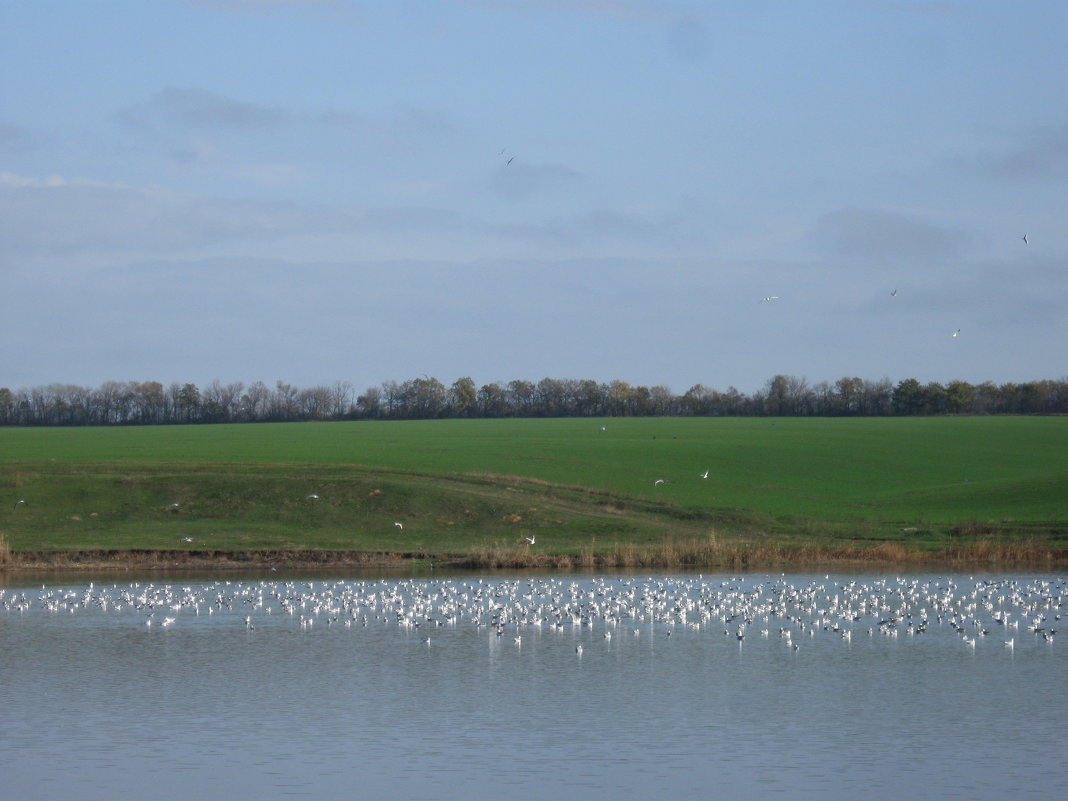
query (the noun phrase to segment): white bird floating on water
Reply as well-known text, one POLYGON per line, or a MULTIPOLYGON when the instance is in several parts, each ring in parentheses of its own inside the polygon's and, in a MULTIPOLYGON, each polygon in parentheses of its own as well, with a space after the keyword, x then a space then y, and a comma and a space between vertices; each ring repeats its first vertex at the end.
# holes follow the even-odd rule
MULTIPOLYGON (((449 631, 464 626, 496 633, 491 642, 507 632, 524 651, 548 645, 556 636, 571 637, 577 655, 596 641, 625 655, 644 626, 657 638, 670 638, 670 648, 683 648, 701 639, 741 640, 751 628, 761 636, 745 648, 770 654, 769 631, 778 626, 781 647, 797 652, 801 638, 829 639, 828 647, 851 647, 852 634, 901 639, 898 647, 921 648, 924 640, 954 640, 979 653, 1002 652, 988 633, 998 624, 1008 627, 1023 619, 1033 636, 1021 641, 1021 656, 1036 648, 1055 648, 1055 614, 1068 603, 1068 578, 882 578, 808 577, 794 584, 785 576, 712 577, 706 576, 535 577, 377 580, 223 580, 182 584, 144 583, 42 587, 39 592, 0 587, 0 617, 39 610, 43 615, 108 616, 151 631, 183 622, 183 628, 200 624, 199 617, 225 617, 260 634, 295 628, 308 631, 316 621, 339 636, 355 636, 368 627, 449 631), (634 634, 621 641, 613 636, 617 630, 634 634)), ((1015 651, 1015 637, 1003 641, 1003 647, 1015 651)))

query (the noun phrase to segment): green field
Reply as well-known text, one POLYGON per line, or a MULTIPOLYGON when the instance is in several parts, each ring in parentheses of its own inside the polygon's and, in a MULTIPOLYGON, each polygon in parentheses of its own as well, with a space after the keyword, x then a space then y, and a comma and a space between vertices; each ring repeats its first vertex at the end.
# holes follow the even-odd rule
POLYGON ((420 553, 441 558, 480 551, 543 554, 579 554, 691 541, 830 546, 888 542, 928 551, 972 540, 1025 543, 1057 549, 1068 547, 1068 417, 941 417, 933 418, 657 418, 454 420, 106 428, 0 428, 0 531, 12 552, 132 549, 163 550, 321 550, 420 553))

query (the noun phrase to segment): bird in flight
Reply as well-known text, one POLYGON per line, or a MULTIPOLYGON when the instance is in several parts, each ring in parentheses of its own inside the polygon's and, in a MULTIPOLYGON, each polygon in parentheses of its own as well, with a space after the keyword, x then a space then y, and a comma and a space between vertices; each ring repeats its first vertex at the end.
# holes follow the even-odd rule
POLYGON ((305 500, 316 501, 314 500, 319 500, 319 496, 317 494, 311 493, 313 494, 308 494, 305 498, 305 500))
POLYGON ((1029 239, 1027 234, 1026 233, 1022 236, 1022 240, 1025 244, 1025 245, 1029 244, 1029 239))
POLYGON ((898 291, 895 287, 895 289, 891 291, 890 295, 895 298, 898 292, 898 291))
POLYGON ((779 296, 767 296, 763 298, 762 298, 760 302, 768 302, 779 299, 779 296))
POLYGON ((654 486, 657 486, 666 482, 665 481, 664 479, 658 479, 654 482, 654 486))
POLYGON ((709 470, 707 470, 702 474, 699 476, 703 479, 707 479, 709 476, 709 470))
POLYGON ((533 535, 529 537, 525 537, 526 541, 531 545, 534 545, 536 537, 537 536, 533 535))
POLYGON ((952 337, 956 338, 960 333, 961 331, 962 330, 958 328, 952 335, 952 337))
POLYGON ((395 523, 394 521, 394 526, 399 528, 403 531, 404 527, 402 523, 398 521, 396 521, 395 523))
POLYGON ((14 503, 13 507, 13 511, 20 505, 24 504, 26 503, 25 499, 19 499, 14 503))

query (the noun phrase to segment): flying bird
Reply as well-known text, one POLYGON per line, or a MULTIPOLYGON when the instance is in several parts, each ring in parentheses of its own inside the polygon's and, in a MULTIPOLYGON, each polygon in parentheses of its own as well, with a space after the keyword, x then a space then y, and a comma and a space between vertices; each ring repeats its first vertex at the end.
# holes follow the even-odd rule
POLYGON ((665 481, 664 479, 658 479, 654 482, 654 486, 657 486, 666 482, 665 481))
POLYGON ((305 498, 305 500, 319 500, 319 496, 317 494, 311 493, 313 494, 308 494, 305 498))
POLYGON ((533 535, 529 537, 525 537, 526 541, 531 545, 534 545, 536 537, 537 536, 533 535))
POLYGON ((1029 244, 1029 239, 1027 234, 1026 233, 1022 236, 1022 240, 1025 244, 1025 245, 1029 244))
POLYGON ((898 292, 898 291, 895 287, 895 289, 891 291, 890 295, 895 298, 898 292))
POLYGON ((952 335, 953 338, 955 338, 960 334, 961 330, 959 327, 952 335))
POLYGON ((770 302, 770 301, 779 299, 779 296, 767 296, 763 298, 762 298, 760 302, 770 302))
POLYGON ((394 526, 399 528, 403 531, 404 527, 402 523, 398 521, 396 521, 395 523, 394 521, 394 526))
POLYGON ((709 476, 709 470, 707 470, 702 474, 699 476, 703 479, 707 479, 709 476))
POLYGON ((13 507, 13 511, 20 505, 22 505, 26 503, 25 499, 19 499, 14 503, 13 507))

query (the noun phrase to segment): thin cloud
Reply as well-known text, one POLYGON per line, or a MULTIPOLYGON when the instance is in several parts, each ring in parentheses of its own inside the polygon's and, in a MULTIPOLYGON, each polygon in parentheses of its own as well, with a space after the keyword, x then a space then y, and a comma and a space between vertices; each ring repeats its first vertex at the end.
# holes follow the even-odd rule
POLYGON ((290 8, 319 8, 340 7, 346 4, 341 0, 184 0, 187 4, 195 6, 226 11, 261 12, 290 8))
POLYGON ((276 128, 291 120, 291 114, 278 108, 235 99, 199 88, 182 88, 173 86, 164 88, 147 101, 129 107, 120 113, 120 119, 129 126, 137 129, 179 126, 187 130, 248 129, 276 128))
POLYGON ((972 169, 999 179, 1010 178, 1030 179, 1039 178, 1062 178, 1068 171, 1068 124, 1057 127, 1036 131, 1029 135, 1018 145, 1002 152, 980 154, 967 162, 972 169))
POLYGON ((826 214, 817 221, 811 236, 818 247, 831 256, 844 258, 869 260, 947 258, 962 252, 963 235, 919 218, 898 212, 874 209, 848 208, 826 214))
POLYGON ((353 228, 361 222, 358 212, 299 207, 294 204, 228 200, 176 192, 153 187, 137 187, 80 180, 69 180, 56 176, 40 179, 0 172, 0 236, 8 253, 29 257, 112 254, 125 257, 159 251, 189 253, 229 243, 275 241, 283 236, 353 228))
MULTIPOLYGON (((581 183, 582 177, 580 173, 566 166, 545 164, 527 164, 519 155, 511 163, 503 162, 492 174, 492 186, 495 193, 500 197, 513 200, 520 200, 544 193, 567 191, 581 183)), ((513 158, 506 153, 507 158, 513 158)))
POLYGON ((37 148, 40 143, 40 138, 35 136, 28 130, 22 127, 0 122, 0 151, 11 153, 27 153, 37 148))

